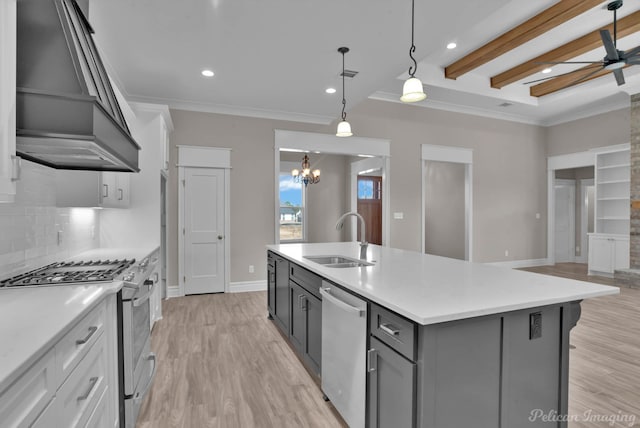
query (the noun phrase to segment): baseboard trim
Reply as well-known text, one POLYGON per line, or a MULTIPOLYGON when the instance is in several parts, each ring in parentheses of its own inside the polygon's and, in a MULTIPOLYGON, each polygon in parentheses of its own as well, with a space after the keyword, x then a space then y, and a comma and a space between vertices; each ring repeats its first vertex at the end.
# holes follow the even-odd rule
POLYGON ((267 291, 267 280, 260 280, 258 281, 248 281, 234 282, 230 283, 229 290, 230 293, 246 292, 261 291, 267 291))
POLYGON ((179 287, 177 286, 168 286, 166 292, 166 298, 170 298, 181 297, 182 295, 179 291, 179 287))
POLYGON ((522 268, 529 267, 551 265, 549 259, 545 258, 541 259, 517 260, 497 262, 484 263, 493 266, 513 268, 522 268))

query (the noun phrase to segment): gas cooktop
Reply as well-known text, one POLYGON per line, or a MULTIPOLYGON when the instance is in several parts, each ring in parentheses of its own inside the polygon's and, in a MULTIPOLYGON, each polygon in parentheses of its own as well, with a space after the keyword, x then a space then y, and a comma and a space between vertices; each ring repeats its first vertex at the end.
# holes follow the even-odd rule
POLYGON ((5 280, 0 282, 0 288, 27 286, 39 286, 65 284, 91 282, 112 281, 131 266, 135 261, 135 259, 117 259, 113 260, 98 260, 57 262, 5 280))

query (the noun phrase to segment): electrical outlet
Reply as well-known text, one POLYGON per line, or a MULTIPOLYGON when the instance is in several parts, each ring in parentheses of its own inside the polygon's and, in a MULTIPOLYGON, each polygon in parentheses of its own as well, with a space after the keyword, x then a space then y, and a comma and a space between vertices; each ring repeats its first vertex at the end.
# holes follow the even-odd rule
POLYGON ((541 338, 542 334, 541 312, 530 313, 530 330, 529 339, 531 340, 541 338))
POLYGON ((579 253, 580 251, 580 246, 576 246, 576 252, 579 253))
POLYGON ((505 250, 505 257, 508 257, 509 255, 509 250, 505 250))
POLYGON ((250 272, 248 273, 253 273, 255 272, 255 268, 254 265, 249 265, 248 271, 250 272))
POLYGON ((58 246, 62 245, 63 239, 63 232, 62 230, 58 230, 57 233, 57 244, 58 246))
POLYGON ((536 219, 540 219, 541 217, 540 213, 536 213, 536 219))

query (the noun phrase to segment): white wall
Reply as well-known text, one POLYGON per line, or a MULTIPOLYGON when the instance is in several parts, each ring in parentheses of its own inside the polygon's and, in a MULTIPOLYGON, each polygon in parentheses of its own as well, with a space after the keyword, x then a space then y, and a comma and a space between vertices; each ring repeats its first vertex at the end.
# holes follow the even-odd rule
POLYGON ((21 180, 17 181, 17 191, 15 202, 10 204, 0 204, 0 278, 4 278, 54 262, 68 258, 81 252, 97 247, 99 242, 99 220, 96 210, 83 208, 56 208, 56 203, 54 170, 28 161, 23 161, 21 180), (61 239, 58 243, 58 231, 61 231, 61 239))

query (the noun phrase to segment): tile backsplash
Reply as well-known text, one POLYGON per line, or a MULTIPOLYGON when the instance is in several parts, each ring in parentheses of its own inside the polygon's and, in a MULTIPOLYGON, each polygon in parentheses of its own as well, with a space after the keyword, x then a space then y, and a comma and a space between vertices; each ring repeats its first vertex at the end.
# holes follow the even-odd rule
POLYGON ((65 259, 79 253, 99 246, 99 216, 95 209, 79 208, 57 208, 56 202, 55 170, 27 161, 22 160, 21 180, 17 184, 17 193, 14 203, 6 204, 0 203, 0 279, 5 278, 56 261, 65 259))

